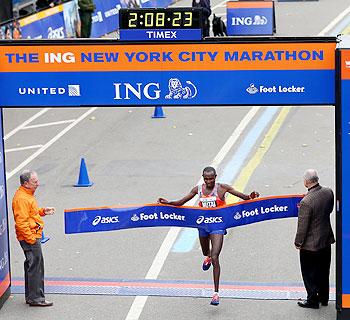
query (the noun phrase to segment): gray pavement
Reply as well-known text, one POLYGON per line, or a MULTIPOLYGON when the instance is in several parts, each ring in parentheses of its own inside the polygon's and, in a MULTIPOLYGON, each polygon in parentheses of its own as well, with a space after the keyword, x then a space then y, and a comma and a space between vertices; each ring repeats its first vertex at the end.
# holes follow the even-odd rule
MULTIPOLYGON (((86 279, 144 279, 169 228, 153 228, 78 235, 63 235, 63 210, 67 208, 154 202, 158 196, 178 198, 190 190, 198 181, 201 169, 212 162, 217 153, 250 108, 237 107, 232 108, 164 108, 166 119, 150 119, 154 108, 101 108, 95 111, 29 164, 38 171, 42 184, 37 193, 39 204, 56 206, 57 214, 46 218, 45 232, 52 239, 43 246, 47 278, 86 279), (72 188, 78 176, 81 156, 86 158, 90 178, 95 184, 90 188, 72 188)), ((291 110, 268 151, 249 181, 246 190, 257 189, 264 195, 304 193, 301 176, 306 167, 317 167, 323 184, 334 187, 334 109, 330 107, 298 107, 291 110)), ((232 229, 226 237, 221 257, 222 281, 245 281, 252 284, 267 283, 298 283, 302 285, 297 253, 293 246, 296 219, 285 219, 232 229)), ((208 298, 149 297, 138 319, 279 319, 283 317, 290 319, 335 319, 334 302, 319 310, 305 310, 297 307, 294 300, 282 301, 235 299, 222 299, 219 308, 210 307, 208 298)), ((128 296, 48 295, 54 302, 54 307, 45 309, 30 308, 24 304, 23 295, 14 293, 0 311, 0 319, 80 319, 125 319, 135 298, 128 296)), ((319 2, 277 3, 276 8, 278 35, 316 35, 332 20, 349 5, 348 1, 317 1, 319 2)), ((198 243, 190 252, 170 252, 157 279, 162 280, 211 280, 211 272, 203 273, 200 268, 202 258, 198 243)), ((36 144, 43 144, 64 128, 55 126, 21 131, 6 140, 6 148, 36 144)), ((77 118, 88 109, 50 109, 32 124, 77 118)), ((11 257, 12 277, 22 278, 23 254, 14 236, 12 218, 10 211, 11 257)), ((4 110, 5 135, 40 110, 4 110)), ((29 153, 8 153, 6 157, 6 168, 9 173, 28 157, 29 153)), ((18 183, 17 174, 8 180, 8 195, 9 203, 18 183)), ((228 160, 237 150, 239 144, 230 151, 219 168, 219 176, 228 160)), ((262 136, 252 150, 250 156, 261 147, 262 136)), ((334 259, 333 259, 331 281, 334 286, 334 259)))

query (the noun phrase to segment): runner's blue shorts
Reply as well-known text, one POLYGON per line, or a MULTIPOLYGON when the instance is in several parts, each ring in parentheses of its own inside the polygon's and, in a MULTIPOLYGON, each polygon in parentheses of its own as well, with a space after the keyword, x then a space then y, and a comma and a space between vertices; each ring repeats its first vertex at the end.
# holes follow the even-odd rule
POLYGON ((199 237, 207 237, 211 234, 220 234, 225 235, 227 234, 227 230, 226 229, 216 230, 209 231, 209 232, 203 229, 198 229, 199 233, 199 237))

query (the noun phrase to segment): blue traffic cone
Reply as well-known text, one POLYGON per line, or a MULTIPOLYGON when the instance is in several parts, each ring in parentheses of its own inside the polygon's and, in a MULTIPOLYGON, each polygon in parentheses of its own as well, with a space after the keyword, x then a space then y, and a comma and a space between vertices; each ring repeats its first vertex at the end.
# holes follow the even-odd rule
POLYGON ((152 118, 165 118, 165 116, 163 110, 161 106, 156 106, 154 110, 154 114, 153 114, 152 118))
POLYGON ((50 238, 49 237, 45 237, 44 232, 43 230, 42 233, 41 243, 46 243, 50 238))
POLYGON ((84 158, 81 159, 81 160, 79 176, 77 184, 73 185, 76 187, 88 187, 92 185, 93 184, 89 179, 85 162, 84 158))

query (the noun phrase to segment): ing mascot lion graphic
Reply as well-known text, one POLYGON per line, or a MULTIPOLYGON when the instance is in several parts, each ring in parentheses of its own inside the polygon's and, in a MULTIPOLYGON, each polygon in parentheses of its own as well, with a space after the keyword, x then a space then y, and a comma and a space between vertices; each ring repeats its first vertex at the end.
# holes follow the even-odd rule
POLYGON ((177 78, 171 78, 168 83, 169 92, 170 93, 164 97, 167 99, 190 99, 194 98, 197 94, 197 89, 191 81, 186 81, 186 84, 188 84, 188 86, 183 87, 181 81, 177 78))

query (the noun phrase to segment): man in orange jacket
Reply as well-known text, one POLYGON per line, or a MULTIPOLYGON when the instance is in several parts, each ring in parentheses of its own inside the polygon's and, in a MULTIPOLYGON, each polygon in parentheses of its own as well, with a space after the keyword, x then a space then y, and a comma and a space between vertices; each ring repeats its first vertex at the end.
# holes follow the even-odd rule
POLYGON ((39 180, 36 172, 25 170, 20 176, 20 181, 21 185, 17 190, 13 198, 12 207, 15 223, 16 234, 24 253, 26 259, 24 263, 25 283, 25 302, 31 306, 37 306, 44 307, 53 305, 52 302, 45 300, 44 287, 44 262, 41 247, 41 240, 44 223, 41 217, 47 215, 52 215, 55 211, 54 207, 39 208, 36 200, 34 194, 39 184, 39 180))

